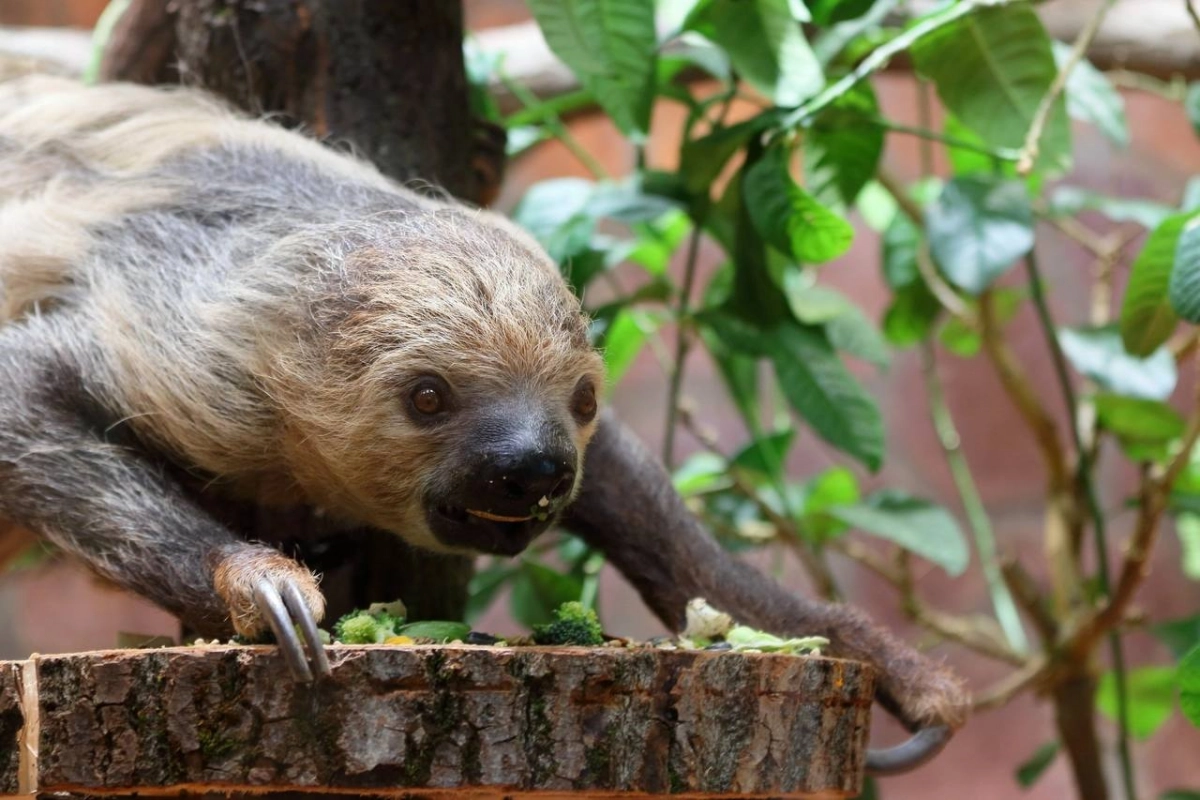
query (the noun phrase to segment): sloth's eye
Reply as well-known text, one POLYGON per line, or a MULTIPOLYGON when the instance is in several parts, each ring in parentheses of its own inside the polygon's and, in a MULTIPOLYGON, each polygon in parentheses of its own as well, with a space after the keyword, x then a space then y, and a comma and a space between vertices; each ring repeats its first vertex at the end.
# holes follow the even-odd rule
POLYGON ((581 424, 587 424, 593 420, 597 412, 597 400, 594 386, 590 381, 582 384, 577 388, 572 399, 572 412, 581 424))
POLYGON ((421 416, 432 417, 443 413, 449 409, 447 389, 441 381, 433 378, 426 378, 419 383, 410 391, 409 402, 412 410, 421 416))

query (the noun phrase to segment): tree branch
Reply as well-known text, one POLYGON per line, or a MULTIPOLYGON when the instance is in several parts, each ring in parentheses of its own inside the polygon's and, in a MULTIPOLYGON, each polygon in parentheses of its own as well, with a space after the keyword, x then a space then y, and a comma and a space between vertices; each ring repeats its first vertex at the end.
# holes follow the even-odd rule
POLYGON ((1100 6, 1076 38, 1069 55, 1037 107, 1018 159, 1016 168, 1019 175, 1026 176, 1031 172, 1039 152, 1039 144, 1042 133, 1057 100, 1064 89, 1070 74, 1076 65, 1084 56, 1088 48, 1096 36, 1105 17, 1114 4, 1116 0, 1104 0, 1100 6))

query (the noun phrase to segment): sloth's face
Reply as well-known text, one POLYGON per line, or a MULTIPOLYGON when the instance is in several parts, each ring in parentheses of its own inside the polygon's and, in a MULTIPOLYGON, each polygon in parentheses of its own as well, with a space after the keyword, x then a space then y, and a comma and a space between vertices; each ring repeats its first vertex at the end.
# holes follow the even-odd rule
POLYGON ((556 521, 579 489, 587 444, 594 432, 605 377, 602 359, 589 342, 580 305, 548 258, 505 229, 478 226, 478 216, 423 219, 416 244, 405 241, 359 251, 345 266, 346 285, 331 303, 335 313, 320 320, 311 363, 289 366, 295 375, 287 404, 295 419, 290 431, 293 475, 313 500, 330 509, 397 534, 415 546, 444 551, 514 556, 556 521), (437 233, 436 248, 424 239, 437 233))
POLYGON ((511 556, 522 552, 532 540, 556 522, 579 488, 586 446, 595 428, 598 409, 597 375, 582 374, 569 386, 524 387, 506 391, 463 392, 440 376, 422 375, 405 387, 405 413, 414 428, 445 443, 432 458, 418 499, 421 519, 404 532, 411 537, 415 532, 436 549, 511 556))

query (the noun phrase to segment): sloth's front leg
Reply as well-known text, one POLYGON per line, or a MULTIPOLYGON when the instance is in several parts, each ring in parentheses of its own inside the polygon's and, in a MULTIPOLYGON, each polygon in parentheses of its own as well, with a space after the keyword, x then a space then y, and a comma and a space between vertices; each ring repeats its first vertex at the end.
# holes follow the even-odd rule
POLYGON ((0 516, 50 540, 110 580, 158 603, 203 635, 227 635, 234 631, 254 638, 272 628, 296 679, 311 680, 313 672, 327 673, 329 668, 315 628, 323 613, 324 601, 311 572, 271 548, 244 542, 202 510, 170 476, 165 464, 131 438, 122 441, 113 424, 121 417, 97 402, 98 387, 89 385, 80 365, 91 361, 86 354, 68 350, 85 339, 65 321, 34 318, 0 331, 0 516), (305 658, 296 626, 308 645, 310 662, 305 658))

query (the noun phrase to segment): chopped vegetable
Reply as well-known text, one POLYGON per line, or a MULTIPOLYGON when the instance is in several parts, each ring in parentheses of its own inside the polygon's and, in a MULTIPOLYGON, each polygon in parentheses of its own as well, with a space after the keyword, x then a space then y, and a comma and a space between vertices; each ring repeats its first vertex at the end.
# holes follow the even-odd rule
POLYGON ((555 611, 555 621, 545 625, 536 626, 533 633, 533 638, 536 643, 546 645, 569 645, 594 646, 603 644, 604 640, 601 625, 595 612, 575 600, 561 604, 555 611))
POLYGON ((785 639, 747 626, 736 625, 726 634, 725 641, 732 646, 733 651, 748 652, 774 652, 798 655, 808 653, 819 654, 820 648, 829 644, 829 639, 819 636, 801 637, 785 639))
POLYGON ((397 635, 419 640, 432 640, 438 643, 442 643, 464 639, 470 632, 470 627, 464 623, 444 621, 421 621, 407 624, 397 629, 397 635))
POLYGON ((712 640, 724 637, 734 624, 731 616, 714 608, 703 598, 695 598, 687 603, 685 610, 686 625, 682 636, 686 639, 708 643, 712 640))
POLYGON ((375 604, 365 611, 357 609, 339 619, 334 626, 334 638, 339 642, 346 644, 379 644, 391 637, 398 635, 397 631, 404 623, 404 618, 395 616, 389 612, 384 604, 375 604))

